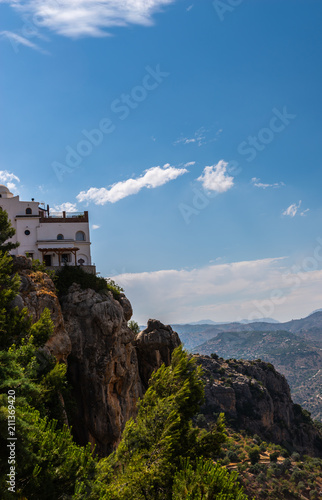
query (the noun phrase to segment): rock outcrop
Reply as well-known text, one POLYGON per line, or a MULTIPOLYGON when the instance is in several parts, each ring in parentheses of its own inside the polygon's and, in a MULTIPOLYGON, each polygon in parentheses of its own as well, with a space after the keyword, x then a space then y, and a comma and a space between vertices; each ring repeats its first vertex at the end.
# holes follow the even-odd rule
POLYGON ((46 344, 46 350, 56 357, 58 361, 67 363, 67 359, 71 351, 71 343, 70 338, 66 330, 60 305, 54 284, 48 275, 39 271, 32 271, 31 260, 23 256, 18 256, 13 258, 13 272, 18 272, 21 283, 19 293, 15 298, 11 305, 13 307, 17 307, 21 310, 24 306, 32 316, 34 321, 38 320, 45 308, 49 309, 54 326, 54 332, 46 344))
POLYGON ((96 446, 96 451, 101 455, 107 455, 118 444, 122 431, 127 420, 136 413, 136 404, 143 391, 139 375, 138 363, 135 348, 133 344, 134 335, 127 325, 127 320, 130 316, 131 307, 124 295, 121 301, 115 300, 111 292, 98 293, 90 289, 82 290, 79 285, 74 284, 70 287, 68 295, 62 298, 62 308, 66 327, 72 343, 72 350, 68 360, 68 377, 72 385, 77 405, 77 413, 73 423, 73 431, 78 442, 84 444, 89 441, 96 446))
MULTIPOLYGON (((85 444, 89 441, 96 446, 97 453, 102 456, 110 453, 118 443, 127 420, 136 415, 136 403, 146 390, 151 373, 160 367, 162 363, 169 364, 172 352, 180 343, 177 333, 157 320, 149 320, 147 328, 136 335, 126 326, 132 314, 131 304, 123 293, 116 300, 110 291, 96 292, 91 289, 84 290, 74 283, 59 303, 53 282, 47 274, 33 270, 29 259, 19 257, 14 259, 14 271, 18 272, 21 280, 20 292, 11 305, 20 308, 26 307, 36 322, 46 306, 50 311, 55 331, 45 346, 59 361, 67 363, 67 371, 76 404, 75 412, 71 419, 74 435, 78 443, 85 444)), ((314 426, 308 414, 292 402, 289 388, 285 378, 276 371, 272 365, 259 361, 242 361, 217 359, 206 356, 195 356, 204 369, 206 402, 201 410, 210 423, 219 412, 224 412, 230 425, 259 435, 264 439, 307 454, 322 455, 322 444, 321 435, 314 426)))
POLYGON ((110 291, 106 291, 98 293, 91 289, 82 290, 80 286, 75 284, 70 287, 68 293, 59 302, 54 284, 48 275, 40 271, 32 270, 31 260, 22 256, 14 257, 13 271, 18 272, 21 282, 19 293, 11 304, 12 307, 27 308, 34 321, 38 320, 45 308, 49 309, 54 325, 54 332, 47 342, 45 349, 56 357, 58 361, 67 363, 67 373, 76 405, 70 421, 76 441, 81 444, 92 443, 96 448, 97 453, 102 456, 110 453, 118 443, 127 420, 136 415, 136 403, 147 388, 149 375, 164 363, 169 364, 173 350, 180 342, 178 337, 172 329, 155 320, 148 321, 153 328, 140 333, 137 338, 127 324, 133 312, 129 301, 123 293, 116 300, 110 291), (147 365, 140 366, 141 362, 147 365))
POLYGON ((198 364, 202 366, 206 383, 205 390, 205 403, 201 410, 209 421, 214 420, 214 415, 223 412, 229 424, 238 429, 244 429, 253 434, 257 434, 267 441, 273 442, 292 450, 307 454, 322 456, 322 442, 321 435, 314 426, 308 414, 298 405, 293 404, 288 384, 284 376, 277 372, 271 364, 259 361, 230 360, 226 361, 221 358, 214 359, 208 356, 196 356, 198 364))
POLYGON ((154 319, 150 319, 147 324, 147 328, 138 334, 135 340, 139 365, 140 376, 145 388, 147 388, 149 379, 152 373, 160 367, 164 363, 169 366, 171 359, 171 355, 174 349, 181 344, 178 334, 172 330, 171 326, 167 325, 163 325, 160 321, 154 319))

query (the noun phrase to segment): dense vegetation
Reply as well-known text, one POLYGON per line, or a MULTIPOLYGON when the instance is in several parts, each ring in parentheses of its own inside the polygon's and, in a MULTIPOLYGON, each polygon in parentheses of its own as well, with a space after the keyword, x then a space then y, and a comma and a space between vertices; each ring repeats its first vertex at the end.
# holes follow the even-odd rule
POLYGON ((290 453, 278 445, 268 443, 264 441, 257 435, 251 436, 244 432, 238 433, 228 430, 228 438, 222 447, 221 456, 221 464, 226 466, 228 470, 237 471, 247 494, 252 498, 276 500, 277 498, 290 500, 301 499, 319 499, 322 491, 322 479, 321 475, 322 465, 322 459, 307 456, 301 457, 297 452, 290 453))
POLYGON ((81 266, 72 266, 64 265, 56 274, 56 278, 55 282, 59 297, 60 297, 68 293, 69 287, 74 283, 79 284, 82 289, 90 288, 98 292, 111 291, 116 300, 124 290, 112 280, 97 276, 95 274, 91 274, 84 271, 81 266))
MULTIPOLYGON (((78 446, 73 440, 68 424, 70 394, 66 378, 66 366, 48 354, 43 346, 54 330, 48 309, 44 311, 40 319, 34 324, 27 310, 12 309, 11 304, 19 289, 20 278, 12 273, 12 260, 3 244, 0 248, 0 497, 6 500, 11 498, 43 500, 74 499, 141 500, 202 500, 245 500, 249 498, 303 498, 316 499, 322 487, 320 475, 321 460, 289 453, 280 447, 264 442, 257 436, 251 436, 226 429, 222 414, 215 425, 208 425, 199 407, 204 395, 201 369, 181 347, 175 350, 169 367, 162 366, 152 377, 144 398, 139 402, 137 418, 127 422, 120 445, 110 456, 99 460, 88 446, 78 446), (15 493, 8 491, 8 418, 15 412, 15 493), (7 397, 15 391, 14 403, 7 397)), ((74 281, 85 287, 89 286, 77 268, 73 274, 63 269, 60 292, 74 281)), ((101 280, 93 283, 97 290, 108 290, 101 280)), ((33 272, 45 271, 35 262, 33 272)), ((121 292, 116 286, 116 296, 121 292)), ((0 243, 7 241, 1 236, 0 243)), ((4 231, 9 231, 6 223, 4 231)))
MULTIPOLYGON (((12 274, 12 260, 5 248, 0 251, 0 445, 0 482, 1 498, 48 499, 117 499, 121 500, 158 499, 192 499, 207 498, 243 500, 247 498, 237 480, 237 473, 230 473, 214 461, 226 439, 224 423, 221 416, 213 428, 207 431, 193 426, 192 419, 197 412, 203 397, 203 383, 201 379, 201 370, 181 347, 174 352, 170 367, 163 366, 153 376, 148 390, 139 405, 137 419, 127 422, 121 443, 115 452, 107 458, 99 460, 93 456, 90 446, 82 447, 74 443, 68 425, 68 417, 64 402, 68 397, 68 386, 66 380, 66 366, 57 362, 43 347, 54 330, 49 311, 45 310, 37 322, 33 323, 27 312, 10 306, 19 289, 19 277, 12 274), (15 482, 15 493, 9 491, 8 475, 11 465, 15 482), (8 463, 9 449, 6 444, 13 441, 15 436, 15 452, 8 463), (9 419, 14 430, 10 438, 8 424, 9 419)), ((77 269, 77 276, 82 276, 77 269)))

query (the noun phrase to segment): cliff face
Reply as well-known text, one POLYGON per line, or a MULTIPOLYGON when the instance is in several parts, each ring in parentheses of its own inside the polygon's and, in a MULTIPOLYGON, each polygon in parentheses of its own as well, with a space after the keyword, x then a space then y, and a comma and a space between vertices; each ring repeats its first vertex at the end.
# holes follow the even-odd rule
POLYGON ((21 281, 20 290, 12 304, 13 307, 17 306, 20 309, 26 307, 32 316, 34 321, 37 321, 45 308, 49 308, 54 325, 54 333, 45 346, 49 352, 56 357, 58 361, 66 362, 71 350, 71 343, 70 338, 66 330, 62 313, 54 284, 48 275, 42 272, 31 270, 31 260, 24 257, 18 256, 13 259, 13 271, 18 273, 21 281))
POLYGON ((99 455, 108 455, 118 443, 127 420, 135 415, 138 398, 142 396, 147 386, 148 377, 164 363, 169 364, 173 350, 180 342, 179 338, 171 329, 154 320, 150 320, 148 324, 153 325, 153 332, 142 332, 136 337, 126 324, 132 316, 132 306, 123 293, 116 301, 110 291, 98 293, 90 289, 82 290, 79 285, 72 285, 60 303, 57 297, 54 284, 47 274, 32 271, 30 261, 22 256, 14 259, 14 271, 19 273, 21 281, 20 292, 11 306, 26 307, 36 321, 46 307, 50 310, 54 326, 54 333, 46 344, 46 349, 52 353, 59 361, 67 363, 67 372, 76 404, 71 423, 76 441, 81 444, 92 443, 99 455))
POLYGON ((213 414, 224 412, 227 420, 232 426, 238 429, 245 429, 251 433, 259 435, 264 439, 297 451, 303 453, 322 456, 322 442, 321 435, 312 424, 308 414, 304 412, 299 405, 293 404, 288 384, 284 376, 277 372, 272 365, 258 360, 254 361, 213 359, 208 356, 199 356, 196 361, 203 367, 206 384, 205 393, 206 401, 201 410, 210 422, 214 418, 213 414))
POLYGON ((89 441, 97 446, 98 453, 103 455, 109 453, 118 442, 126 421, 136 413, 136 402, 143 392, 139 372, 136 350, 133 344, 134 334, 127 326, 127 321, 131 316, 132 311, 129 303, 124 296, 121 302, 114 299, 111 292, 106 292, 105 296, 88 289, 82 291, 79 285, 73 285, 69 290, 68 295, 63 298, 62 307, 66 328, 71 340, 72 350, 68 360, 68 373, 69 379, 74 389, 77 405, 77 416, 73 424, 74 433, 80 443, 84 444, 89 441))

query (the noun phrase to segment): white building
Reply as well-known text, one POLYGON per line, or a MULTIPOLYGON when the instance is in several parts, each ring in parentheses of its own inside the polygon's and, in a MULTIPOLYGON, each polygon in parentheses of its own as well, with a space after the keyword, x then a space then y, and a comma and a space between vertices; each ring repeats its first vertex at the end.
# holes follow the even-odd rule
POLYGON ((33 199, 29 201, 20 201, 19 196, 14 196, 5 185, 0 185, 0 208, 7 211, 10 221, 16 232, 11 241, 20 243, 19 247, 10 252, 14 255, 25 255, 44 262, 49 267, 56 268, 64 264, 73 265, 81 265, 89 272, 95 273, 95 267, 91 262, 89 224, 87 211, 80 213, 50 213, 48 204, 46 209, 33 199))

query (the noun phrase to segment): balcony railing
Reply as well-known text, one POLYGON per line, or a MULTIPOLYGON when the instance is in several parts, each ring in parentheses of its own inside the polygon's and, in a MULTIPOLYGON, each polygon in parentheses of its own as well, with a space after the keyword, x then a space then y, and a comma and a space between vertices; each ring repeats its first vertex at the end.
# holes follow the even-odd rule
POLYGON ((49 216, 47 212, 40 214, 40 222, 43 223, 67 222, 88 222, 88 211, 80 212, 71 212, 67 213, 64 211, 62 212, 54 212, 49 214, 49 216))

